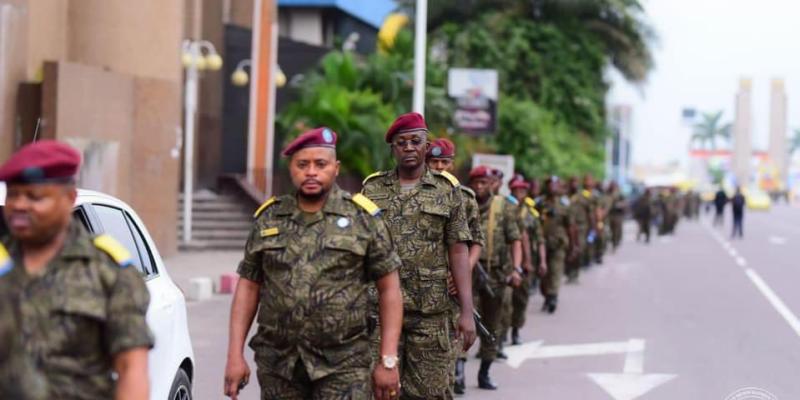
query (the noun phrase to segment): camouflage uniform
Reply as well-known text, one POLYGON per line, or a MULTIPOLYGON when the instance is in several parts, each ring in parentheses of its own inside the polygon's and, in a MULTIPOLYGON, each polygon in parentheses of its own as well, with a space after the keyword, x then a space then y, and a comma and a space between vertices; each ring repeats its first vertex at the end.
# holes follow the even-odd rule
MULTIPOLYGON (((472 240, 472 244, 481 246, 485 246, 483 234, 481 230, 479 210, 474 191, 468 187, 461 185, 462 197, 464 202, 464 210, 467 217, 467 222, 472 240)), ((453 340, 453 347, 454 361, 459 358, 467 358, 467 352, 463 351, 463 347, 460 342, 453 340)), ((460 308, 457 302, 453 302, 453 330, 457 326, 457 322, 460 312, 460 308)), ((473 286, 473 295, 476 296, 477 294, 473 286)), ((475 307, 477 307, 477 301, 475 301, 475 307)))
POLYGON ((24 349, 19 343, 18 305, 13 297, 9 295, 10 288, 4 286, 6 281, 2 276, 8 272, 13 265, 4 247, 0 243, 0 399, 9 399, 26 400, 45 399, 47 395, 46 386, 43 375, 39 371, 35 370, 30 360, 25 353, 24 349))
MULTIPOLYGON (((520 240, 521 234, 519 228, 518 208, 499 196, 495 196, 484 205, 479 206, 482 229, 488 245, 481 254, 480 259, 489 276, 491 289, 496 296, 490 297, 484 293, 480 293, 480 302, 484 320, 484 324, 499 340, 503 334, 502 317, 504 304, 507 298, 504 294, 507 290, 510 292, 507 279, 513 270, 511 255, 511 244, 515 241, 520 240), (494 224, 492 236, 490 244, 489 220, 492 208, 495 209, 494 224)), ((478 356, 485 361, 491 361, 496 358, 498 349, 497 341, 493 343, 486 340, 481 340, 478 356)))
POLYGON ((243 278, 263 285, 258 316, 258 330, 249 343, 254 351, 262 399, 326 399, 330 398, 365 399, 370 398, 370 376, 371 362, 367 329, 367 289, 371 282, 399 268, 400 261, 393 249, 390 235, 384 224, 356 202, 357 198, 335 187, 330 191, 322 211, 308 214, 299 209, 294 194, 269 200, 259 211, 247 242, 244 255, 237 272, 243 278))
POLYGON ((623 195, 618 192, 610 195, 611 201, 609 216, 611 235, 611 239, 614 250, 622 243, 623 225, 625 214, 625 199, 623 195))
POLYGON ((565 272, 570 279, 574 279, 578 277, 580 271, 580 267, 585 264, 588 259, 590 253, 587 240, 590 229, 591 215, 594 212, 592 196, 586 192, 579 191, 570 197, 570 202, 569 211, 572 216, 573 220, 577 226, 578 236, 576 244, 578 248, 578 256, 573 260, 567 260, 565 272))
POLYGON ((447 291, 448 263, 448 247, 454 243, 471 241, 463 199, 456 180, 452 180, 439 173, 426 168, 420 180, 413 188, 401 188, 397 170, 373 174, 364 181, 363 194, 372 200, 383 210, 381 215, 396 242, 396 247, 403 264, 400 270, 401 286, 403 290, 404 310, 403 328, 400 341, 401 396, 405 399, 448 399, 452 397, 450 379, 453 356, 451 352, 452 301, 447 291))
MULTIPOLYGON (((94 399, 114 397, 115 383, 111 375, 113 356, 128 349, 153 347, 153 340, 145 320, 150 294, 135 267, 130 266, 130 255, 119 245, 112 251, 90 236, 79 223, 73 222, 69 228, 63 248, 47 266, 41 276, 31 276, 21 267, 12 269, 4 278, 11 292, 19 301, 22 344, 33 361, 42 371, 49 387, 49 398, 66 399, 94 399)), ((19 245, 12 238, 5 241, 16 266, 23 265, 19 245)), ((102 236, 108 241, 110 237, 102 236)))
MULTIPOLYGON (((501 340, 500 350, 502 351, 502 344, 507 341, 508 331, 511 328, 514 309, 513 299, 515 288, 510 286, 506 286, 503 291, 503 305, 500 323, 500 336, 498 336, 501 340)), ((506 201, 506 207, 512 208, 520 236, 519 239, 522 240, 522 234, 526 229, 526 222, 521 211, 522 208, 517 199, 510 195, 505 197, 506 201)), ((521 277, 525 280, 525 275, 521 277)), ((515 266, 511 265, 512 270, 515 266)), ((511 262, 510 257, 508 262, 511 262)))
MULTIPOLYGON (((538 266, 539 260, 538 248, 540 243, 542 243, 543 235, 541 223, 538 212, 535 208, 535 203, 531 198, 526 198, 524 204, 520 205, 519 210, 520 219, 523 221, 524 228, 528 235, 528 239, 531 250, 531 263, 535 271, 538 266)), ((529 292, 535 272, 527 276, 523 277, 522 284, 517 288, 513 288, 512 301, 512 305, 511 326, 518 329, 524 326, 526 318, 526 313, 529 297, 529 292)))
POLYGON ((602 263, 602 258, 606 251, 610 229, 609 230, 610 220, 610 212, 613 199, 610 194, 600 192, 596 192, 592 195, 595 199, 595 207, 604 211, 604 219, 598 222, 598 231, 596 235, 593 252, 594 260, 599 263, 602 263))
POLYGON ((574 222, 573 217, 569 210, 569 202, 564 197, 552 198, 546 197, 541 201, 537 203, 537 209, 541 216, 547 256, 548 271, 541 283, 541 291, 544 296, 557 296, 559 291, 565 268, 565 261, 570 242, 568 230, 574 222))

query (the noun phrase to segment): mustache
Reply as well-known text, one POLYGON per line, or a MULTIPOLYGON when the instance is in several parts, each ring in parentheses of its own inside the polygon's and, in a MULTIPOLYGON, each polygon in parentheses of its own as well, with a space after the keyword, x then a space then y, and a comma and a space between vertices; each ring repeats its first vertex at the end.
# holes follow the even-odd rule
POLYGON ((318 185, 322 185, 321 182, 315 179, 307 179, 301 182, 303 183, 300 184, 304 185, 309 183, 313 183, 318 185))

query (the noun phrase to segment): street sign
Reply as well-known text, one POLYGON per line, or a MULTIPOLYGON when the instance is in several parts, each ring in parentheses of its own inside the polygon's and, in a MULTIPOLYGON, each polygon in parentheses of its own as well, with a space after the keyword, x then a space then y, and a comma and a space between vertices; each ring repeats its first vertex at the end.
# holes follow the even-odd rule
POLYGON ((456 102, 456 109, 453 116, 453 123, 458 131, 470 134, 491 134, 496 131, 498 90, 498 75, 496 70, 484 69, 451 68, 448 72, 448 95, 456 102))

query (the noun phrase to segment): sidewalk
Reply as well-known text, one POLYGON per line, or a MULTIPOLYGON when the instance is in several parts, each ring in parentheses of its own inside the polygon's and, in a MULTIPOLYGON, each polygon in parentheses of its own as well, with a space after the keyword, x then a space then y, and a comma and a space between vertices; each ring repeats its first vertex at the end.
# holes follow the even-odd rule
POLYGON ((164 259, 164 261, 171 277, 175 283, 182 290, 187 293, 191 279, 197 277, 208 277, 213 281, 215 286, 219 284, 220 275, 227 273, 235 273, 239 262, 244 254, 240 251, 185 251, 164 259))

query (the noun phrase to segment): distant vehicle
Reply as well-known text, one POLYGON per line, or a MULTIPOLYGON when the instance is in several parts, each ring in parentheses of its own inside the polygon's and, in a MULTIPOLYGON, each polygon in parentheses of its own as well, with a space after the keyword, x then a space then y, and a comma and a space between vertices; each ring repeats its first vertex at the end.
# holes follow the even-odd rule
POLYGON ((749 188, 743 191, 748 209, 757 210, 768 210, 771 208, 772 202, 770 195, 766 192, 758 188, 749 188))
MULTIPOLYGON (((128 249, 136 260, 136 264, 143 276, 150 294, 150 302, 146 316, 147 322, 155 338, 155 346, 149 353, 148 361, 151 399, 179 400, 192 400, 192 381, 195 368, 193 351, 188 329, 185 299, 183 294, 171 279, 156 247, 145 226, 133 209, 120 200, 109 195, 87 190, 79 190, 72 218, 83 225, 91 234, 110 234, 128 249)), ((6 197, 6 189, 4 184, 0 182, 0 212, 4 206, 6 197)), ((0 237, 8 232, 0 216, 0 237)))

